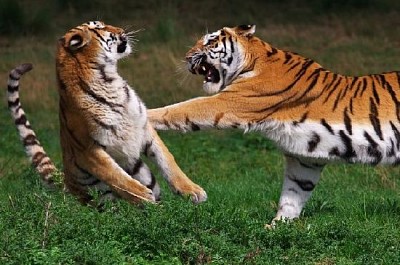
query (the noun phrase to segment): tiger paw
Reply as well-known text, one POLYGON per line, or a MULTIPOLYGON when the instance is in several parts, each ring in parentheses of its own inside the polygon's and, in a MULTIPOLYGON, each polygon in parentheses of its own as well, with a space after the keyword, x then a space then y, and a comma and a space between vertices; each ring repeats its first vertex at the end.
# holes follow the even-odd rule
POLYGON ((155 203, 156 201, 155 197, 151 189, 149 189, 141 184, 129 191, 121 188, 119 187, 113 186, 114 188, 121 197, 127 200, 132 203, 136 204, 146 202, 155 203))
POLYGON ((154 195, 152 190, 147 188, 146 186, 145 188, 144 186, 143 191, 139 192, 141 193, 135 194, 133 196, 137 195, 135 196, 142 201, 150 202, 151 203, 155 203, 156 201, 155 195, 154 195))
POLYGON ((197 204, 200 203, 205 202, 207 199, 207 195, 206 193, 200 186, 196 185, 197 186, 196 190, 191 193, 190 195, 193 203, 197 204))
POLYGON ((175 192, 181 195, 186 196, 190 196, 192 202, 195 204, 201 203, 207 200, 207 193, 204 191, 205 190, 198 185, 193 183, 192 184, 188 184, 183 186, 184 187, 177 188, 179 187, 173 187, 175 188, 175 192))

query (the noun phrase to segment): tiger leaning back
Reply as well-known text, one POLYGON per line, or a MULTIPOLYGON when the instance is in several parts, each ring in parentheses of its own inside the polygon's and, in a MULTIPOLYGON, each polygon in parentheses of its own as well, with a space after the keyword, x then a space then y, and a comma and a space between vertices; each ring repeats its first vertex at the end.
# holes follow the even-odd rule
POLYGON ((331 72, 312 60, 291 52, 278 49, 256 37, 254 24, 231 28, 226 27, 202 37, 186 55, 187 66, 190 72, 204 76, 203 87, 206 92, 216 94, 208 97, 200 97, 172 105, 148 111, 150 122, 159 130, 172 130, 189 131, 210 128, 239 128, 245 131, 258 131, 275 142, 285 155, 285 167, 284 180, 279 203, 279 208, 274 220, 297 218, 318 182, 324 165, 330 162, 339 161, 353 163, 398 165, 400 160, 400 72, 392 72, 362 76, 346 76, 331 72))
MULTIPOLYGON (((155 178, 141 158, 141 154, 145 154, 156 162, 172 190, 179 194, 191 196, 194 203, 205 201, 207 196, 204 190, 188 178, 178 166, 171 154, 148 122, 146 108, 144 104, 127 83, 117 72, 117 61, 131 54, 130 38, 132 33, 125 33, 123 29, 112 26, 99 21, 91 21, 69 30, 58 42, 56 58, 56 67, 59 97, 60 138, 63 158, 64 183, 67 190, 78 197, 82 203, 92 203, 91 190, 98 190, 101 204, 106 199, 121 197, 131 202, 156 201, 160 196, 160 190, 155 178)), ((53 179, 57 169, 40 144, 26 117, 19 100, 19 80, 23 74, 32 69, 32 64, 22 64, 11 71, 8 83, 8 105, 24 146, 26 153, 46 184, 53 185, 53 179)))

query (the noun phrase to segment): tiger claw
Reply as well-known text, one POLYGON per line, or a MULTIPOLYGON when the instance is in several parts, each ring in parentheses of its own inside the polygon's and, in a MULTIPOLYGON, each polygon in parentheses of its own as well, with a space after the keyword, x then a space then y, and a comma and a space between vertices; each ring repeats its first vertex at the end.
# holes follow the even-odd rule
POLYGON ((201 190, 197 192, 199 193, 192 192, 191 197, 192 201, 194 204, 198 204, 206 201, 207 200, 207 196, 206 192, 202 189, 201 190))

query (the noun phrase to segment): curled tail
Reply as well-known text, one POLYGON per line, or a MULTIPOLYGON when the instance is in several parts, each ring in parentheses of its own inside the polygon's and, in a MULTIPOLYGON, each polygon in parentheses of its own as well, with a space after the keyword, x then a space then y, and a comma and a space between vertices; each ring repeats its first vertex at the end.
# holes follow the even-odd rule
POLYGON ((18 66, 11 71, 8 80, 8 93, 7 91, 8 106, 22 142, 26 153, 33 166, 39 173, 44 183, 49 186, 54 186, 54 175, 57 171, 56 167, 47 155, 37 138, 20 104, 19 87, 19 80, 21 76, 33 68, 32 64, 26 63, 18 66))

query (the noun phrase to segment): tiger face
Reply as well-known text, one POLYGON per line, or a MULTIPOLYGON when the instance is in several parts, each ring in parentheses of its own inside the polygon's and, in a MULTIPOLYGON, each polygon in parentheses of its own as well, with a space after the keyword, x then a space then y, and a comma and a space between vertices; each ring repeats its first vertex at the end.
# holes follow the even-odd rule
POLYGON ((210 94, 219 92, 232 83, 242 72, 245 68, 245 56, 249 41, 255 31, 255 25, 244 25, 232 28, 225 27, 215 32, 207 34, 198 41, 192 49, 190 49, 186 55, 187 66, 189 71, 194 74, 199 74, 204 76, 203 89, 210 94))
POLYGON ((67 32, 60 40, 62 46, 67 50, 73 53, 81 52, 92 57, 101 57, 104 61, 114 63, 118 60, 129 55, 132 50, 129 40, 130 33, 126 33, 123 29, 109 25, 107 25, 100 21, 90 21, 74 28, 67 32))

